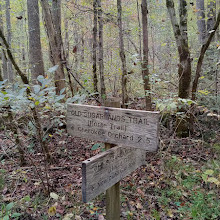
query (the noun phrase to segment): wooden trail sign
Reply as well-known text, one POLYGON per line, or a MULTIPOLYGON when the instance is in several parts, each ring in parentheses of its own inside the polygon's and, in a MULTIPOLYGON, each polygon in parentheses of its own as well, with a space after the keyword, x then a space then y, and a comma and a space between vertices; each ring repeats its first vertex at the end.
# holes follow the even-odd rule
POLYGON ((135 110, 93 106, 74 104, 68 104, 67 109, 67 127, 68 133, 72 135, 72 136, 86 138, 107 143, 123 145, 124 146, 137 148, 152 152, 157 150, 158 146, 158 132, 159 112, 155 112, 135 110))
POLYGON ((82 167, 82 188, 83 202, 87 202, 99 195, 119 181, 123 178, 128 175, 142 165, 146 164, 146 154, 143 150, 117 146, 95 156, 83 162, 82 167))

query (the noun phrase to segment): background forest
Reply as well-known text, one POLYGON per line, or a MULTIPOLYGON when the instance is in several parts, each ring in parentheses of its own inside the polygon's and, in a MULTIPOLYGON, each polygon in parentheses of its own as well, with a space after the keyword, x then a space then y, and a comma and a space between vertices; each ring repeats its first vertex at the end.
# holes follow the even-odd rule
POLYGON ((220 66, 220 0, 209 0, 97 0, 0 0, 0 149, 0 204, 1 208, 0 219, 105 219, 105 198, 103 194, 89 204, 81 204, 81 162, 103 150, 103 144, 71 137, 66 133, 66 103, 83 103, 102 106, 108 98, 120 101, 123 108, 147 110, 156 110, 161 112, 160 129, 160 148, 158 154, 148 154, 148 165, 139 169, 131 175, 121 181, 122 195, 122 219, 220 219, 219 189, 220 185, 220 66))

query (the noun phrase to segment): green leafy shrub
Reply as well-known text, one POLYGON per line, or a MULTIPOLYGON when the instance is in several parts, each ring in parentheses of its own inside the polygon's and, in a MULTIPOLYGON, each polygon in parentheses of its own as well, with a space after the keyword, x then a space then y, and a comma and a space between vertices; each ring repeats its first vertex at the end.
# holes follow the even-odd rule
POLYGON ((22 215, 21 213, 13 212, 14 203, 12 202, 8 204, 7 205, 3 203, 1 206, 0 218, 3 220, 17 219, 22 215))

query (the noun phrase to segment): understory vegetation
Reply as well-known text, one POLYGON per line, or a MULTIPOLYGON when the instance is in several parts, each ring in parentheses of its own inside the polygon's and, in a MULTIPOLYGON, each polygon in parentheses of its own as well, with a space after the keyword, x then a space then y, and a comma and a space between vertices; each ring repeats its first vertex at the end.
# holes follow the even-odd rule
POLYGON ((83 139, 69 135, 67 129, 67 104, 84 104, 94 106, 108 106, 106 101, 116 102, 121 108, 147 111, 158 111, 160 115, 158 138, 159 142, 158 151, 153 153, 146 152, 146 165, 142 166, 120 181, 120 189, 121 219, 126 220, 220 220, 220 54, 220 0, 206 0, 113 0, 4 0, 0 0, 0 220, 106 220, 106 195, 103 193, 88 203, 82 203, 82 162, 105 151, 105 144, 88 139, 83 139))

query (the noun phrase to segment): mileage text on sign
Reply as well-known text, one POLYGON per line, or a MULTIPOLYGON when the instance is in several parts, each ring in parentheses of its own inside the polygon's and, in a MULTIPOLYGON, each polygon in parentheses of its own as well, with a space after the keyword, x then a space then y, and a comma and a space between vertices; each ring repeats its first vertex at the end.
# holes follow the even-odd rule
POLYGON ((68 133, 72 135, 72 136, 86 138, 93 140, 105 142, 113 144, 120 144, 124 146, 133 147, 143 149, 149 151, 156 151, 158 143, 158 132, 159 112, 152 112, 136 110, 124 109, 113 108, 107 107, 101 107, 84 105, 74 104, 68 104, 67 113, 67 125, 68 133))

